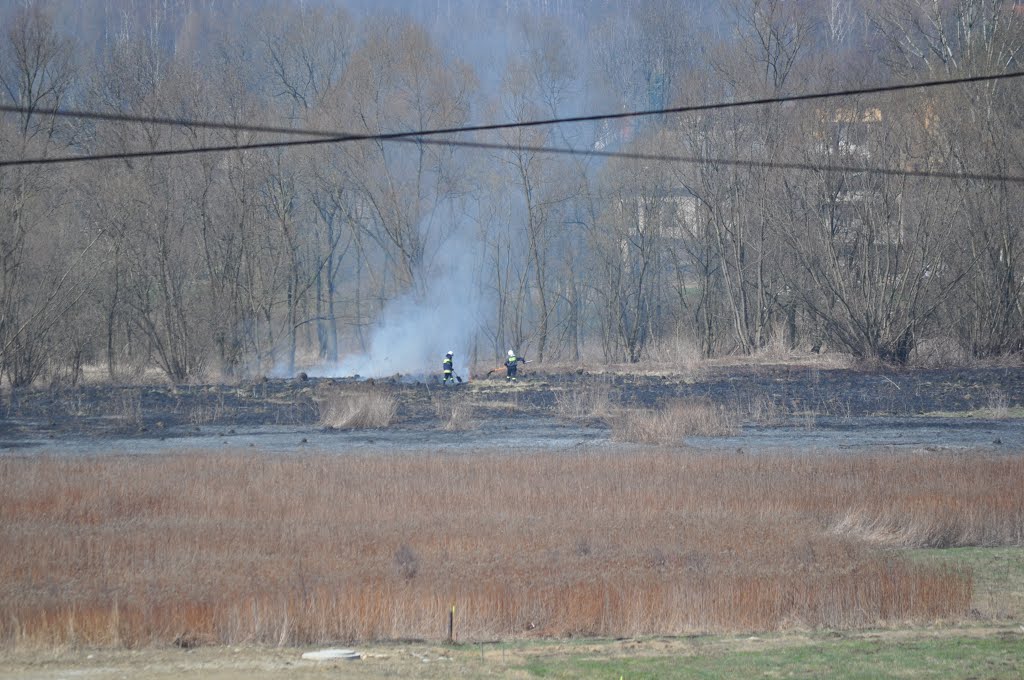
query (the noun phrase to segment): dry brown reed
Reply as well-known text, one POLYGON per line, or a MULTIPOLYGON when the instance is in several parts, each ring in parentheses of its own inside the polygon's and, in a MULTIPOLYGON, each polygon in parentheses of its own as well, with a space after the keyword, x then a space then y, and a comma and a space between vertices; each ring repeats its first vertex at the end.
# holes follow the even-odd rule
POLYGON ((448 395, 442 393, 432 397, 431 402, 442 430, 452 432, 469 430, 476 426, 473 406, 462 394, 448 395))
POLYGON ((614 412, 608 385, 594 384, 570 389, 555 393, 555 412, 558 417, 565 419, 578 421, 582 420, 605 419, 611 417, 614 412))
POLYGON ((1024 545, 1024 458, 949 455, 751 456, 657 450, 541 454, 278 456, 228 452, 98 458, 0 457, 0 642, 10 645, 111 645, 238 643, 298 644, 446 636, 447 612, 456 604, 455 639, 582 635, 608 636, 877 626, 965 617, 973 590, 970 573, 901 559, 873 542, 895 545, 1024 545))
POLYGON ((778 399, 767 396, 761 396, 756 398, 751 399, 746 408, 747 414, 751 421, 760 425, 767 426, 771 426, 778 425, 785 422, 787 414, 784 406, 779 403, 778 399))
POLYGON ((672 402, 660 409, 624 409, 612 418, 612 438, 617 441, 650 444, 679 444, 686 436, 720 436, 734 433, 738 426, 736 415, 722 407, 703 399, 687 399, 672 402))
POLYGON ((320 390, 315 399, 320 411, 320 424, 326 427, 341 429, 384 428, 392 423, 397 413, 397 401, 394 396, 383 389, 372 386, 358 386, 347 390, 337 386, 330 386, 320 390))
POLYGON ((993 418, 1005 418, 1009 417, 1010 411, 1010 400, 1008 395, 1000 389, 996 388, 989 388, 987 409, 993 418))
POLYGON ((963 366, 971 363, 970 353, 964 350, 959 341, 951 337, 937 337, 923 340, 916 345, 911 357, 911 362, 915 367, 932 368, 947 368, 951 366, 963 366))

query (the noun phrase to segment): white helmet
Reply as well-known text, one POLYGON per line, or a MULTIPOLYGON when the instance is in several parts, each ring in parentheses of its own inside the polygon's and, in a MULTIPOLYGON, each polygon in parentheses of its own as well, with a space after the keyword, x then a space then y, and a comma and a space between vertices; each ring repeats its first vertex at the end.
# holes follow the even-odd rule
POLYGON ((507 355, 510 356, 510 357, 515 355, 513 351, 510 349, 509 351, 508 349, 507 355))
POLYGON ((453 351, 448 351, 447 354, 447 356, 453 356, 453 351))

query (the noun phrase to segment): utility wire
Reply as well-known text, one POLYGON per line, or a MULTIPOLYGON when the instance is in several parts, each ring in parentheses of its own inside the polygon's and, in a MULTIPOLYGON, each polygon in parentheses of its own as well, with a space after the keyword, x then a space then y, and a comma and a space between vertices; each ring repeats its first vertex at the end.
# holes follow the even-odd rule
MULTIPOLYGON (((751 160, 634 152, 610 151, 526 145, 510 145, 493 143, 416 138, 403 136, 385 141, 402 142, 438 146, 567 155, 584 155, 597 157, 691 164, 716 164, 726 166, 786 169, 806 171, 856 172, 887 176, 908 176, 985 181, 1001 181, 1024 184, 1024 175, 1004 175, 998 174, 883 168, 866 166, 751 160)), ((281 146, 281 142, 267 142, 257 144, 216 146, 197 149, 172 149, 152 151, 124 152, 90 156, 80 156, 35 160, 34 164, 38 164, 125 159, 144 157, 180 155, 275 147, 281 146)), ((291 145, 307 145, 324 143, 329 140, 318 139, 295 141, 291 145)), ((2 161, 0 166, 26 163, 2 161)), ((349 141, 348 137, 338 137, 329 141, 349 141)))
MULTIPOLYGON (((439 145, 508 150, 520 149, 541 153, 574 154, 691 163, 715 162, 720 164, 756 167, 776 167, 807 170, 840 170, 839 166, 722 159, 713 159, 655 154, 639 154, 549 147, 491 144, 450 140, 426 140, 427 136, 562 124, 703 111, 851 96, 1008 79, 1024 76, 1024 70, 1006 73, 826 92, 618 113, 544 119, 530 121, 432 129, 418 131, 371 134, 354 134, 320 130, 245 125, 174 118, 66 110, 33 110, 39 114, 117 121, 209 128, 242 131, 296 134, 316 137, 312 139, 279 141, 73 156, 11 160, 0 160, 0 167, 125 159, 196 154, 370 140, 401 141, 439 145)), ((1022 177, 972 173, 957 173, 857 167, 848 170, 878 174, 911 175, 957 179, 972 179, 1024 182, 1022 177)), ((0 104, 0 111, 26 113, 29 109, 0 104)))
POLYGON ((357 134, 341 131, 261 125, 251 125, 170 117, 98 112, 82 110, 38 109, 0 104, 0 111, 12 113, 33 113, 43 115, 121 122, 129 122, 238 131, 277 133, 325 138, 322 143, 362 140, 386 140, 407 137, 423 137, 435 135, 485 131, 631 118, 705 111, 863 95, 1019 78, 1024 76, 1024 71, 965 77, 794 95, 624 112, 541 119, 528 121, 462 126, 393 133, 357 134))
POLYGON ((449 146, 484 149, 507 150, 573 155, 587 155, 601 157, 689 164, 716 165, 761 168, 860 173, 889 176, 910 176, 931 178, 988 181, 1001 181, 1024 184, 1024 175, 1012 175, 931 170, 888 168, 841 164, 818 164, 799 162, 767 161, 630 152, 620 152, 536 146, 519 146, 450 140, 421 139, 414 141, 427 145, 449 146))
MULTIPOLYGON (((821 164, 775 161, 767 161, 615 151, 527 145, 512 145, 492 143, 416 138, 412 137, 398 137, 386 141, 400 142, 439 146, 566 155, 582 155, 598 157, 690 164, 716 164, 726 166, 786 169, 806 171, 855 172, 887 176, 913 176, 931 178, 988 181, 1002 181, 1024 185, 1024 175, 1013 175, 908 169, 901 169, 835 164, 821 164)), ((0 167, 12 165, 49 164, 181 155, 280 147, 281 142, 267 142, 257 144, 229 145, 192 149, 188 148, 65 157, 19 161, 0 161, 0 167)), ((296 141, 289 145, 308 145, 324 143, 331 141, 350 141, 350 137, 296 141)))

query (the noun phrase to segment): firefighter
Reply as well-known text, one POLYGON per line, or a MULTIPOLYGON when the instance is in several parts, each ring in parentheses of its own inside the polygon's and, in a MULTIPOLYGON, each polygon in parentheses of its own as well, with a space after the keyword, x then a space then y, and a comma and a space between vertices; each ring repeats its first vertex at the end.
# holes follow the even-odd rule
POLYGON ((517 367, 519 362, 527 363, 526 357, 517 357, 514 351, 510 349, 507 353, 507 358, 505 362, 506 372, 506 382, 517 383, 517 367))
POLYGON ((453 364, 453 351, 448 351, 442 364, 443 374, 443 384, 448 385, 450 384, 455 385, 455 380, 453 364))

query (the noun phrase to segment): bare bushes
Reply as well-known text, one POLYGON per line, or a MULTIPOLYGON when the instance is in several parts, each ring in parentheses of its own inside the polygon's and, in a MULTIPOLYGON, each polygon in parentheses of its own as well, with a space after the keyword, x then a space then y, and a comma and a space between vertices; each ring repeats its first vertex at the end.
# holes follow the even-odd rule
POLYGON ((315 399, 320 411, 320 424, 326 427, 344 429, 385 428, 392 423, 397 413, 397 399, 382 388, 371 386, 360 386, 355 389, 343 389, 338 386, 329 386, 319 391, 315 399))
POLYGON ((738 426, 736 415, 706 400, 690 399, 672 402, 661 409, 625 409, 612 418, 612 438, 617 441, 653 444, 666 444, 679 443, 685 436, 721 436, 734 433, 738 426))

